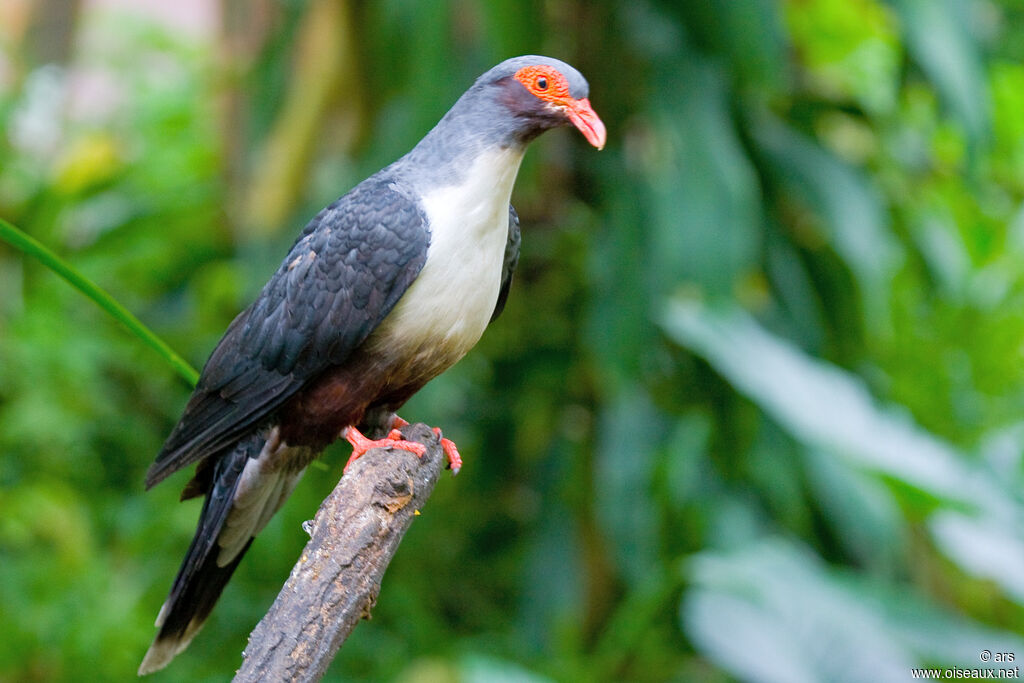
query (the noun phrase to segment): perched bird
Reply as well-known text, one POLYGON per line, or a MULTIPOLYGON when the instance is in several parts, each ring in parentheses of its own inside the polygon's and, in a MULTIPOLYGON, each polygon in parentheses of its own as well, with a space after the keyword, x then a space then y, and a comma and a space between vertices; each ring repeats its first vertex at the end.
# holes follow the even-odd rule
MULTIPOLYGON (((141 664, 140 676, 162 668, 186 647, 200 629, 251 542, 293 490, 306 466, 328 445, 343 436, 353 444, 353 459, 377 445, 398 446, 422 455, 422 444, 403 441, 395 428, 405 423, 394 413, 421 387, 465 356, 504 307, 519 253, 520 227, 509 197, 527 145, 545 130, 572 124, 599 150, 605 145, 606 128, 589 103, 587 82, 576 69, 554 58, 523 56, 504 61, 479 77, 437 124, 410 152, 355 187, 312 218, 256 300, 232 322, 205 365, 183 414, 147 474, 146 489, 192 463, 199 463, 181 498, 205 496, 197 530, 156 622, 159 632, 141 664)), ((441 440, 454 472, 462 463, 452 441, 441 440)))

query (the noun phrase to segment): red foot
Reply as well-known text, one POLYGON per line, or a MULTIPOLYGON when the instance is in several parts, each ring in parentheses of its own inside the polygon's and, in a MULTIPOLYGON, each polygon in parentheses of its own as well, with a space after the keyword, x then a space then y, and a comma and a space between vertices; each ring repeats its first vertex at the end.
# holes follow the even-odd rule
MULTIPOLYGON (((392 422, 392 429, 384 439, 374 440, 368 439, 354 426, 347 427, 343 434, 353 447, 353 452, 346 464, 343 471, 347 471, 348 467, 360 457, 373 448, 380 447, 391 447, 403 449, 422 457, 427 450, 422 444, 405 440, 401 434, 399 428, 410 424, 402 418, 395 415, 392 422)), ((442 436, 441 429, 436 427, 432 430, 439 439, 448 461, 448 466, 454 476, 460 471, 463 461, 454 442, 442 436)))
POLYGON ((347 471, 349 466, 369 450, 379 447, 390 447, 403 449, 422 457, 427 448, 420 443, 404 440, 398 429, 392 429, 385 439, 373 440, 366 437, 353 425, 345 429, 344 435, 346 439, 353 447, 353 451, 342 472, 347 471))
MULTIPOLYGON (((440 438, 440 443, 446 455, 448 462, 448 466, 452 471, 453 476, 458 474, 463 463, 462 459, 455 444, 452 440, 443 437, 440 428, 434 427, 433 432, 440 438)), ((410 424, 398 415, 395 415, 392 422, 392 433, 396 432, 399 428, 410 424)))
POLYGON ((449 467, 452 471, 453 476, 458 474, 463 463, 461 457, 455 444, 452 440, 442 437, 440 428, 435 427, 432 431, 439 437, 441 445, 447 457, 449 467))

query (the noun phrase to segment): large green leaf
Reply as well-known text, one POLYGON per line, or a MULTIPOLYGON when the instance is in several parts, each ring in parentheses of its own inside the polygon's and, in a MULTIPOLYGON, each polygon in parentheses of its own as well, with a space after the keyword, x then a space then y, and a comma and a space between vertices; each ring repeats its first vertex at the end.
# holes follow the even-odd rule
POLYGON ((801 442, 851 460, 862 467, 880 471, 941 499, 985 507, 992 503, 991 479, 969 467, 955 449, 925 432, 894 410, 879 407, 860 380, 842 369, 806 355, 796 347, 762 329, 753 319, 735 307, 710 308, 692 300, 676 299, 668 308, 662 322, 672 338, 709 362, 739 391, 746 395, 801 442))
POLYGON ((912 667, 938 663, 962 667, 978 666, 981 651, 1021 652, 1024 641, 1016 635, 985 628, 931 606, 907 591, 828 568, 808 550, 788 540, 769 537, 731 553, 706 551, 688 562, 688 575, 693 584, 682 605, 683 626, 703 653, 743 680, 786 683, 826 681, 908 681, 912 667))
POLYGON ((754 320, 736 308, 712 309, 693 301, 672 301, 662 322, 672 338, 706 360, 739 391, 748 396, 798 440, 864 470, 877 472, 956 510, 969 509, 976 518, 957 513, 937 512, 931 517, 931 528, 940 550, 971 573, 995 580, 1009 597, 1024 604, 1024 563, 1015 560, 1023 548, 1024 509, 1019 496, 982 464, 969 461, 964 454, 914 424, 911 419, 875 401, 859 379, 837 367, 803 354, 800 350, 762 329, 754 320))

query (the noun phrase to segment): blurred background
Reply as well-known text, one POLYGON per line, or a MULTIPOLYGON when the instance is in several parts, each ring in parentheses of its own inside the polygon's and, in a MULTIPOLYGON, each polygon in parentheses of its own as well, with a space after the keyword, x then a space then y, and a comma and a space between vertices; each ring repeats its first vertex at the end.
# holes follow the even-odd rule
MULTIPOLYGON (((327 679, 379 681, 901 681, 917 666, 983 666, 981 651, 1024 653, 1024 6, 1017 0, 517 0, 414 2, 399 0, 1 0, 0 5, 0 215, 49 245, 129 307, 196 366, 276 267, 305 221, 324 205, 414 145, 477 75, 508 56, 536 52, 568 60, 588 76, 592 103, 609 127, 609 146, 598 154, 573 130, 548 133, 528 152, 513 198, 524 227, 523 255, 507 309, 470 356, 411 401, 402 415, 444 427, 467 459, 458 479, 443 478, 386 574, 378 606, 340 651, 327 679)), ((200 504, 176 502, 186 473, 145 494, 142 476, 182 409, 190 388, 160 358, 51 272, 0 242, 0 681, 130 680, 154 632, 152 623, 194 530, 200 504)), ((225 681, 307 539, 300 527, 338 480, 348 447, 332 447, 253 546, 201 636, 156 680, 225 681)))

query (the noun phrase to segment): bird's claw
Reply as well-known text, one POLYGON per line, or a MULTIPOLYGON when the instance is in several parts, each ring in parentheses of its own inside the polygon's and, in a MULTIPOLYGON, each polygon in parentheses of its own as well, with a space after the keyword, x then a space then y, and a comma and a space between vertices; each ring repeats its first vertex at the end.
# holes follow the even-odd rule
MULTIPOLYGON (((426 452, 426 447, 420 443, 406 440, 398 428, 410 424, 396 415, 392 422, 392 429, 385 438, 375 440, 367 438, 354 426, 347 427, 344 433, 344 437, 353 447, 353 451, 344 468, 343 472, 347 472, 348 467, 368 451, 374 448, 382 447, 389 448, 399 448, 413 453, 421 458, 426 452)), ((432 430, 438 438, 447 459, 448 467, 452 472, 453 476, 458 474, 462 466, 463 462, 455 443, 451 440, 442 436, 441 428, 436 427, 432 430)))
POLYGON ((385 438, 375 440, 367 438, 354 425, 345 429, 344 437, 353 447, 353 451, 342 472, 347 472, 348 467, 368 451, 374 448, 397 448, 411 452, 421 458, 426 452, 426 447, 422 444, 404 439, 398 429, 392 429, 385 438))
POLYGON ((451 440, 443 437, 439 427, 432 428, 439 441, 446 455, 448 463, 448 468, 451 469, 453 476, 458 474, 462 466, 463 462, 455 443, 451 440))

